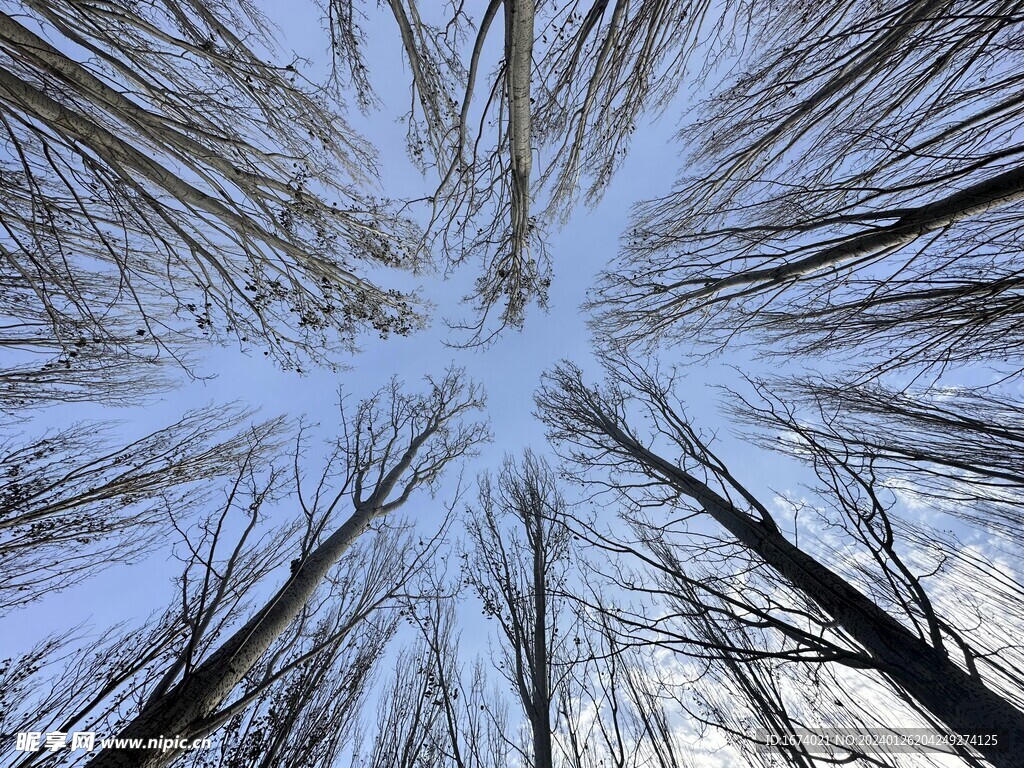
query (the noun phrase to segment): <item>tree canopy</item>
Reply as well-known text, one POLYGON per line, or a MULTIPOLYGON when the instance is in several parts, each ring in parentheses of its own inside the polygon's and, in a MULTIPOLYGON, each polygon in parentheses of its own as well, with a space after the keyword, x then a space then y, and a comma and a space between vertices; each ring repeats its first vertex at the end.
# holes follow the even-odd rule
POLYGON ((11 768, 263 766, 454 768, 711 768, 715 766, 934 766, 937 752, 875 738, 935 737, 949 765, 1016 767, 1024 740, 1022 285, 1024 3, 1017 0, 726 0, 489 0, 485 2, 204 0, 0 0, 0 512, 0 618, 13 650, 0 652, 0 753, 11 768), (804 736, 852 736, 820 745, 804 736))

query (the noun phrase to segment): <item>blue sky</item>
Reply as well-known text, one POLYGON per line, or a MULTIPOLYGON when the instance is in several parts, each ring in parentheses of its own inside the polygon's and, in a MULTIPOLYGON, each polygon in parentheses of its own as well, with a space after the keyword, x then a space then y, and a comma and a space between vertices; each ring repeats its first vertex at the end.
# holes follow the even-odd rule
MULTIPOLYGON (((469 262, 446 280, 440 253, 438 272, 420 277, 392 276, 401 285, 418 284, 435 307, 431 327, 408 338, 367 339, 361 353, 346 361, 352 369, 338 373, 318 369, 304 375, 278 370, 258 352, 250 357, 231 347, 209 347, 196 370, 206 380, 190 381, 182 377, 182 387, 156 397, 142 408, 118 409, 89 406, 58 406, 37 414, 32 429, 86 419, 116 420, 126 441, 166 425, 195 405, 239 401, 257 407, 263 417, 284 414, 322 423, 326 435, 336 420, 339 388, 357 398, 372 391, 396 374, 415 389, 425 374, 437 374, 453 362, 486 387, 494 440, 467 469, 468 477, 499 464, 503 455, 530 446, 544 448, 543 426, 532 418, 532 397, 543 370, 566 357, 599 374, 592 357, 585 315, 579 307, 599 270, 614 256, 631 204, 653 192, 670 188, 679 164, 671 139, 676 128, 673 117, 685 110, 689 94, 684 93, 664 118, 638 129, 629 158, 600 205, 592 210, 580 209, 566 227, 549 238, 555 273, 547 313, 532 307, 523 331, 507 331, 492 345, 482 349, 453 349, 443 317, 466 317, 459 303, 477 266, 469 262)), ((50 631, 84 623, 100 628, 114 622, 138 620, 163 607, 173 595, 170 579, 177 573, 178 563, 157 551, 146 561, 129 566, 117 566, 79 586, 57 594, 10 617, 2 643, 8 653, 33 645, 50 631)), ((408 77, 391 17, 377 12, 366 23, 368 63, 384 107, 367 115, 350 115, 359 130, 374 143, 380 154, 381 193, 387 196, 430 194, 433 178, 424 179, 406 158, 405 127, 397 118, 408 102, 408 77)), ((326 55, 327 40, 313 3, 279 4, 268 2, 265 7, 271 20, 281 27, 280 45, 285 57, 292 52, 314 62, 305 72, 315 81, 326 55)), ((691 408, 705 419, 714 411, 717 395, 709 386, 736 378, 726 364, 739 361, 735 355, 689 373, 691 408)), ((430 517, 435 503, 423 494, 410 503, 407 515, 430 517)), ((763 466, 764 456, 753 450, 744 461, 748 471, 763 466)))
MULTIPOLYGON (((118 420, 125 441, 160 428, 196 405, 240 401, 258 408, 262 416, 290 415, 320 422, 325 437, 336 422, 338 389, 358 399, 397 375, 415 389, 425 374, 438 374, 453 362, 486 387, 494 442, 466 467, 466 477, 498 466, 503 455, 527 447, 545 450, 543 428, 532 416, 534 391, 544 370, 566 357, 599 376, 591 351, 585 315, 579 308, 598 271, 615 255, 632 203, 670 189, 681 164, 672 139, 677 119, 697 95, 683 91, 659 122, 644 121, 635 134, 631 153, 600 205, 593 210, 579 209, 565 229, 551 234, 550 250, 555 270, 547 313, 531 308, 523 332, 508 331, 486 349, 456 349, 446 345, 450 335, 441 318, 465 316, 459 302, 478 266, 469 262, 446 281, 443 268, 416 280, 436 308, 432 327, 409 338, 367 339, 361 353, 346 361, 352 368, 337 374, 318 369, 304 375, 278 370, 258 353, 250 357, 232 348, 209 348, 197 368, 209 380, 183 381, 180 388, 154 398, 146 407, 127 409, 60 406, 39 413, 32 430, 82 419, 118 420)), ((0 657, 27 649, 50 632, 85 623, 98 631, 115 622, 136 622, 161 609, 175 596, 171 582, 180 565, 160 550, 141 563, 115 567, 73 589, 58 593, 7 618, 0 640, 0 657)), ((430 194, 434 178, 423 179, 406 158, 405 129, 396 118, 408 107, 408 78, 392 18, 375 12, 367 22, 368 63, 384 107, 366 116, 352 115, 354 123, 380 151, 381 194, 396 197, 430 194)), ((768 499, 773 490, 794 489, 801 480, 792 462, 729 437, 728 425, 718 412, 717 384, 738 384, 734 364, 751 373, 769 366, 752 362, 745 351, 733 350, 721 358, 687 371, 686 390, 688 408, 704 427, 717 428, 726 443, 721 452, 741 480, 768 499)), ((328 41, 313 3, 264 2, 269 17, 282 28, 281 50, 323 63, 328 41)), ((424 493, 413 498, 404 510, 407 517, 422 520, 427 531, 441 518, 443 503, 454 491, 454 470, 434 502, 424 493)), ((295 512, 285 500, 275 511, 282 521, 295 512)), ((322 75, 322 68, 312 67, 307 74, 315 80, 322 75)), ((395 282, 410 285, 408 276, 398 275, 395 282)), ((676 355, 667 351, 661 359, 670 363, 676 355)), ((268 592, 278 585, 272 581, 264 586, 268 592)))

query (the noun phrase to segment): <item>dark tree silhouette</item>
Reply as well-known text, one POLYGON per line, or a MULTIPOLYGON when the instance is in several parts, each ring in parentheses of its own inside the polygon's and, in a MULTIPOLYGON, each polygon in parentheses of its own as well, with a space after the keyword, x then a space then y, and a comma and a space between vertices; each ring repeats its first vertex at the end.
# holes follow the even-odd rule
POLYGON ((496 620, 501 634, 500 669, 510 683, 529 723, 532 741, 528 759, 535 768, 554 768, 553 734, 556 727, 554 703, 567 678, 573 652, 564 630, 566 574, 569 534, 562 521, 567 505, 559 492, 554 472, 544 461, 527 450, 519 462, 507 458, 496 480, 482 478, 477 506, 469 512, 467 527, 469 546, 465 577, 482 601, 485 614, 496 620))
MULTIPOLYGON (((180 596, 161 612, 139 622, 132 620, 91 637, 82 627, 48 638, 10 665, 0 688, 10 706, 4 708, 3 730, 7 747, 14 743, 14 733, 22 731, 90 731, 102 735, 115 731, 135 714, 147 697, 167 686, 168 677, 190 669, 218 637, 246 615, 253 590, 275 569, 285 564, 291 547, 298 544, 299 525, 292 523, 263 530, 264 506, 271 504, 282 489, 283 474, 271 464, 256 467, 250 461, 241 465, 221 505, 191 524, 176 520, 182 542, 171 551, 183 564, 176 586, 180 596)), ((66 765, 67 753, 44 751, 15 754, 8 762, 19 767, 66 765)), ((80 763, 90 759, 88 752, 71 755, 80 763)))
MULTIPOLYGON (((239 626, 213 644, 208 632, 208 619, 195 620, 189 648, 163 673, 163 678, 119 734, 126 738, 149 738, 174 734, 184 737, 199 737, 241 711, 251 700, 243 694, 232 703, 232 694, 261 663, 274 648, 303 617, 318 590, 356 542, 374 525, 403 506, 416 489, 432 487, 449 464, 473 453, 489 436, 486 426, 472 417, 483 406, 481 391, 454 369, 438 380, 428 380, 429 391, 423 395, 406 395, 397 380, 343 415, 342 433, 312 496, 300 495, 299 500, 306 523, 290 576, 275 594, 239 626), (201 657, 195 653, 200 640, 209 646, 201 657), (339 521, 343 506, 351 503, 352 511, 339 521)), ((171 750, 103 750, 89 762, 89 766, 164 766, 177 755, 171 750)))
POLYGON ((458 652, 460 637, 457 631, 453 601, 449 598, 439 598, 435 593, 434 599, 421 600, 402 608, 403 618, 417 630, 417 639, 399 653, 392 676, 385 684, 369 751, 361 755, 357 764, 368 768, 389 765, 411 768, 426 765, 460 768, 498 768, 509 763, 514 751, 505 704, 488 687, 483 661, 473 664, 466 681, 458 652))
MULTIPOLYGON (((899 528, 870 472, 811 444, 818 457, 829 460, 818 474, 840 517, 835 524, 865 550, 868 570, 853 581, 788 539, 770 509, 741 484, 684 415, 668 384, 634 364, 609 365, 612 381, 602 389, 587 387, 580 370, 566 363, 549 374, 537 396, 539 411, 563 455, 600 486, 612 486, 640 505, 664 508, 670 515, 665 523, 642 521, 647 563, 723 603, 732 621, 771 628, 783 643, 773 654, 794 660, 829 661, 873 669, 949 729, 965 734, 999 734, 1000 744, 978 745, 978 750, 994 765, 1012 765, 1024 724, 1013 661, 987 663, 988 649, 974 648, 947 617, 938 612, 921 574, 904 559, 897 544, 899 528), (697 517, 714 522, 722 532, 701 545, 708 556, 728 557, 743 570, 760 572, 771 588, 747 588, 739 595, 727 586, 739 576, 732 574, 723 584, 688 575, 671 540, 657 532, 697 517), (652 446, 652 436, 664 441, 672 452, 666 457, 652 446), (635 432, 636 419, 650 421, 650 436, 635 432), (795 601, 793 606, 778 605, 780 599, 795 601)), ((1018 607, 1020 602, 1011 593, 999 598, 1018 607)), ((677 642, 700 645, 684 635, 677 642)), ((701 542, 710 535, 694 533, 701 542)))

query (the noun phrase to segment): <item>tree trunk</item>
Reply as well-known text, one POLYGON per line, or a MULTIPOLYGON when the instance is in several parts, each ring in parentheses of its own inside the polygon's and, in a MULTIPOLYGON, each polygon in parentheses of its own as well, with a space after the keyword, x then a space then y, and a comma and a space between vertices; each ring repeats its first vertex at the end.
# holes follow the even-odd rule
POLYGON ((976 749, 994 765, 1003 768, 1021 768, 1021 751, 1024 747, 1024 712, 984 685, 981 679, 970 675, 942 653, 911 632, 843 578, 789 542, 774 526, 763 523, 743 512, 698 479, 650 451, 622 431, 611 426, 610 435, 671 486, 692 498, 740 543, 759 557, 785 580, 816 603, 873 657, 879 671, 957 734, 997 737, 998 744, 976 744, 976 749))
POLYGON ((505 0, 506 44, 505 58, 507 93, 509 108, 509 137, 511 164, 510 181, 513 248, 518 258, 525 250, 529 231, 530 183, 532 168, 531 113, 531 86, 535 7, 534 0, 505 0))
POLYGON ((546 523, 540 511, 538 502, 538 512, 533 522, 536 527, 533 549, 534 626, 533 649, 534 664, 533 697, 534 720, 533 724, 534 768, 553 768, 551 714, 551 693, 549 685, 549 646, 547 632, 547 577, 546 544, 546 523))
POLYGON ((553 768, 553 755, 550 722, 550 717, 543 717, 543 712, 541 718, 533 724, 534 768, 553 768))
MULTIPOLYGON (((182 682, 171 691, 146 708, 119 734, 118 738, 154 739, 189 736, 212 714, 273 642, 299 614, 309 598, 330 570, 368 527, 377 514, 374 506, 366 505, 357 511, 312 553, 291 578, 265 606, 182 682)), ((170 762, 179 753, 154 749, 104 749, 88 764, 88 768, 157 768, 170 762)))
POLYGON ((712 297, 727 289, 740 288, 739 295, 756 292, 864 257, 898 250, 931 233, 939 231, 965 219, 1024 200, 1024 168, 1015 168, 979 182, 939 200, 906 211, 892 225, 860 234, 798 261, 770 268, 745 270, 721 279, 711 281, 703 288, 687 293, 673 303, 712 297))

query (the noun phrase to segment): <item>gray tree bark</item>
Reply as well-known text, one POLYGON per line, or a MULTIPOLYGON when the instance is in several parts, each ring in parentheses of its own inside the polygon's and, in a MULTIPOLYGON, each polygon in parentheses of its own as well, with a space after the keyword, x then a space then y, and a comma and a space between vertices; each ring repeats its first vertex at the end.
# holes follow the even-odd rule
POLYGON ((513 250, 522 258, 528 242, 530 202, 530 181, 532 169, 531 122, 531 86, 533 59, 535 0, 505 0, 506 44, 506 78, 509 109, 509 136, 511 167, 510 177, 513 250))
MULTIPOLYGON (((1014 168, 925 205, 902 212, 894 223, 850 238, 797 261, 771 268, 743 270, 723 279, 711 281, 703 288, 688 292, 670 304, 674 306, 686 302, 717 296, 727 289, 740 288, 736 295, 766 291, 787 282, 870 255, 879 255, 905 247, 920 238, 948 227, 958 222, 1024 200, 1024 168, 1014 168)), ((670 286, 667 291, 679 286, 670 286)))

